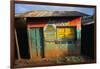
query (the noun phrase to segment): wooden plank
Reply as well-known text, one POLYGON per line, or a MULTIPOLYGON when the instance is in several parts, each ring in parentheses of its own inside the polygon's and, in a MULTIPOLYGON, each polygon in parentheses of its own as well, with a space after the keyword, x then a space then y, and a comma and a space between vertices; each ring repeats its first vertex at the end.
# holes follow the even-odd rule
POLYGON ((17 48, 16 46, 18 55, 18 60, 21 60, 20 52, 19 47, 17 36, 16 29, 15 32, 15 38, 16 44, 17 48))
POLYGON ((41 56, 40 53, 41 55, 40 50, 40 35, 39 28, 36 28, 36 40, 37 46, 38 56, 41 57, 41 56))
POLYGON ((28 34, 28 41, 29 45, 30 57, 32 60, 32 48, 31 50, 32 47, 31 36, 30 28, 27 28, 28 34))

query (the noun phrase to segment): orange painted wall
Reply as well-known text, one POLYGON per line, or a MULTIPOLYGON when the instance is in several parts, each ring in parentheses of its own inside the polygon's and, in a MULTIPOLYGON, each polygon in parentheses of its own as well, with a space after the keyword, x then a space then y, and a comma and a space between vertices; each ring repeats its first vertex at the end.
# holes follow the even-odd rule
POLYGON ((68 25, 73 26, 77 26, 77 29, 81 29, 81 18, 80 17, 75 19, 74 19, 68 22, 71 23, 68 25))

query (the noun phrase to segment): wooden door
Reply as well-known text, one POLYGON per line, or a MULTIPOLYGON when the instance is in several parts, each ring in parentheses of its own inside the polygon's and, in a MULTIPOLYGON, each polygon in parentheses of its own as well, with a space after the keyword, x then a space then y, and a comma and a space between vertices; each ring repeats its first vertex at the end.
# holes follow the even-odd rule
POLYGON ((31 28, 31 29, 27 31, 31 34, 29 35, 30 39, 29 37, 30 45, 31 48, 30 48, 33 61, 34 59, 37 60, 38 60, 44 57, 44 43, 43 32, 43 28, 31 28))

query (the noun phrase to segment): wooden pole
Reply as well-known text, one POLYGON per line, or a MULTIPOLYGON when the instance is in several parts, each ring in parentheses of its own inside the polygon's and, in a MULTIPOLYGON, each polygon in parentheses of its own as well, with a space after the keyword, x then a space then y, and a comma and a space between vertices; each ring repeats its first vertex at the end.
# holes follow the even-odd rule
POLYGON ((20 52, 19 47, 17 36, 17 33, 15 29, 15 38, 17 50, 18 56, 18 60, 21 60, 20 52))

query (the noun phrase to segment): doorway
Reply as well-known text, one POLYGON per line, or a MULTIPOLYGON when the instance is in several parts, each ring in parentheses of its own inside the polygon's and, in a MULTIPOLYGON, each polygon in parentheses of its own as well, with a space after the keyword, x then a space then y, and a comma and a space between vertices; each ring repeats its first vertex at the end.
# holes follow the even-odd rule
POLYGON ((31 39, 30 37, 31 44, 31 48, 32 56, 34 58, 44 58, 44 41, 43 28, 39 27, 41 28, 32 28, 29 30, 30 34, 31 39))

